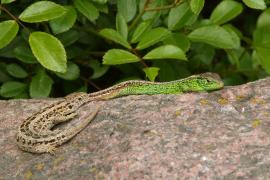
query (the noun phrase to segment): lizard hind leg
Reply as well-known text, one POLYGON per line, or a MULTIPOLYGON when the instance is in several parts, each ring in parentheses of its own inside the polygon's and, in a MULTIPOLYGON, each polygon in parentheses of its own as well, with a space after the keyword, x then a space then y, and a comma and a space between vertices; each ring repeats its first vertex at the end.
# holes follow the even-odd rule
POLYGON ((37 146, 36 146, 33 152, 36 153, 50 153, 51 155, 55 155, 55 150, 57 149, 55 145, 49 144, 45 144, 43 143, 41 144, 37 146))

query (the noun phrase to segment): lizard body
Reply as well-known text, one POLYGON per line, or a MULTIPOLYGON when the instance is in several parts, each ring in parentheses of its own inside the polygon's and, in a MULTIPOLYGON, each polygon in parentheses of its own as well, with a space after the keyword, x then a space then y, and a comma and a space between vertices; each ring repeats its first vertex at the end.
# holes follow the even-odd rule
POLYGON ((57 124, 71 119, 77 116, 77 110, 86 103, 97 100, 105 100, 122 96, 131 95, 148 94, 146 95, 161 94, 173 94, 189 92, 209 91, 219 89, 224 86, 218 75, 211 73, 206 73, 198 75, 194 75, 187 78, 168 82, 163 82, 133 81, 127 81, 97 92, 88 94, 86 93, 74 93, 67 96, 61 101, 43 109, 39 112, 31 116, 24 121, 19 128, 17 134, 17 144, 22 150, 34 153, 41 153, 48 152, 53 153, 54 149, 58 146, 69 140, 82 130, 94 118, 97 113, 99 108, 95 109, 90 117, 79 123, 76 126, 62 130, 51 130, 51 128, 57 124))

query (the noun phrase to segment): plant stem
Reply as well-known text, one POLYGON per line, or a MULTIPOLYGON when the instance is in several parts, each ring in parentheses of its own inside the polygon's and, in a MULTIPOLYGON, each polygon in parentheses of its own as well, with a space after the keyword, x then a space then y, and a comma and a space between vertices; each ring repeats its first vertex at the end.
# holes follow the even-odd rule
POLYGON ((159 11, 173 8, 181 4, 182 2, 182 0, 175 0, 173 4, 168 5, 159 7, 152 8, 148 8, 148 6, 150 2, 150 0, 146 0, 146 2, 145 2, 143 10, 139 13, 132 23, 129 27, 129 31, 131 30, 137 25, 141 18, 144 14, 145 12, 154 11, 159 11))
POLYGON ((174 4, 159 7, 151 8, 147 8, 145 9, 146 13, 148 11, 159 11, 173 8, 179 5, 181 1, 180 0, 178 4, 172 3, 174 4))
POLYGON ((98 90, 101 90, 101 88, 94 83, 89 79, 82 76, 80 78, 85 82, 86 82, 98 90))
POLYGON ((29 33, 30 33, 30 30, 20 22, 20 20, 10 12, 9 13, 8 9, 6 9, 1 3, 0 5, 0 10, 4 11, 6 13, 13 19, 21 26, 29 33))
POLYGON ((137 51, 136 49, 131 49, 132 53, 134 53, 138 58, 139 56, 140 62, 145 68, 148 68, 148 66, 144 61, 140 55, 137 51))

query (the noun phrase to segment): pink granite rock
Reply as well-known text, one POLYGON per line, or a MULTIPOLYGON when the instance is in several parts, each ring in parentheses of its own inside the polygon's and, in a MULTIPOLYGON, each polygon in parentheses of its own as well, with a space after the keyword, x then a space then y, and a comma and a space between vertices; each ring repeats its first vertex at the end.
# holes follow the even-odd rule
POLYGON ((100 104, 102 107, 97 116, 90 125, 69 142, 58 148, 55 156, 44 154, 39 155, 23 152, 17 148, 14 137, 17 129, 24 119, 46 106, 60 99, 34 100, 20 100, 0 101, 0 179, 239 179, 270 179, 270 78, 239 86, 227 87, 222 90, 209 93, 192 93, 179 95, 131 96, 119 98, 103 102, 89 103, 80 110, 80 117, 70 123, 75 123, 86 117, 96 105, 100 104))

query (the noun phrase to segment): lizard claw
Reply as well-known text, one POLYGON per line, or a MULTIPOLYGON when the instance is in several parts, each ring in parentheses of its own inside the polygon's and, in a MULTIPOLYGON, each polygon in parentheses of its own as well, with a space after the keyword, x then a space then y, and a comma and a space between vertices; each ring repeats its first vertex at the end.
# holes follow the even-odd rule
POLYGON ((55 154, 55 152, 57 148, 54 146, 49 146, 47 152, 48 153, 49 153, 54 156, 55 154))
POLYGON ((39 153, 50 153, 51 155, 55 155, 55 153, 56 149, 57 149, 55 145, 49 144, 42 144, 40 145, 39 145, 34 148, 32 152, 39 153))

